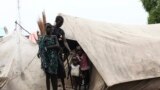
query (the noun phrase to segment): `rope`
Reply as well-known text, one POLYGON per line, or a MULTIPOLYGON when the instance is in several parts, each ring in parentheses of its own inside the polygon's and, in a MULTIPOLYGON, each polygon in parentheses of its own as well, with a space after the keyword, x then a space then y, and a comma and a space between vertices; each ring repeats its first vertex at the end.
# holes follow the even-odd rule
POLYGON ((22 72, 23 72, 28 69, 28 68, 32 63, 34 59, 35 59, 37 55, 36 54, 33 58, 32 60, 31 58, 31 60, 27 66, 26 66, 22 72))
POLYGON ((32 63, 36 56, 37 55, 35 55, 28 64, 21 73, 18 74, 14 77, 10 79, 10 81, 13 80, 19 76, 26 70, 28 69, 28 68, 32 63))
POLYGON ((31 34, 28 30, 24 29, 17 21, 14 22, 23 30, 29 34, 31 34))

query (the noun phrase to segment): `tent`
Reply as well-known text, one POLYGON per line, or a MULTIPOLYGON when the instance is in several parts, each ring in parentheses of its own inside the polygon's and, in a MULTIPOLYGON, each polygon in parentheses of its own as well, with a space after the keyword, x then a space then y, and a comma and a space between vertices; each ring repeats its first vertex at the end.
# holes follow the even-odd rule
MULTIPOLYGON (((159 76, 160 76, 160 41, 160 24, 148 25, 126 25, 116 24, 101 22, 94 21, 76 17, 69 16, 61 14, 64 18, 64 23, 62 27, 66 33, 66 37, 70 39, 76 40, 88 55, 91 61, 97 70, 99 74, 102 78, 97 79, 100 82, 104 81, 107 87, 106 89, 113 90, 158 90, 160 82, 159 76)), ((94 86, 96 87, 91 89, 92 90, 101 90, 101 88, 96 88, 98 84, 98 81, 95 81, 96 85, 92 84, 92 88, 94 86)), ((90 80, 96 79, 97 78, 94 78, 90 80)), ((103 85, 104 83, 100 84, 103 85)))
POLYGON ((0 27, 0 37, 1 39, 3 35, 4 37, 5 33, 4 30, 2 30, 4 29, 0 27))
MULTIPOLYGON (((61 14, 64 18, 64 24, 62 27, 64 30, 68 39, 75 40, 77 41, 89 57, 94 66, 92 73, 91 80, 91 85, 90 90, 150 90, 156 90, 160 88, 159 84, 160 82, 159 75, 160 77, 160 49, 159 51, 160 45, 160 29, 159 31, 160 26, 159 24, 151 25, 128 25, 114 24, 95 21, 85 19, 61 14)), ((2 38, 0 42, 0 86, 1 90, 45 90, 45 84, 44 80, 45 80, 44 74, 40 66, 40 60, 36 57, 38 49, 37 45, 28 40, 17 31, 12 32, 14 33, 2 38)))
POLYGON ((1 41, 0 42, 0 81, 0 90, 45 90, 45 79, 43 71, 41 69, 40 65, 40 61, 37 57, 37 54, 38 48, 37 44, 31 42, 18 31, 14 31, 14 32, 7 36, 3 37, 1 41))

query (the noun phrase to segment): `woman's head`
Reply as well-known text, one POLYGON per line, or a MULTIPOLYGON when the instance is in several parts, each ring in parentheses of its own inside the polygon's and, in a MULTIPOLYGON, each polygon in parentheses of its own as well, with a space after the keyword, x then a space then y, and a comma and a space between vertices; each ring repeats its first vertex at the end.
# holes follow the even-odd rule
POLYGON ((46 34, 49 35, 51 34, 52 26, 50 23, 46 23, 46 34))
POLYGON ((56 26, 59 27, 63 26, 62 25, 64 20, 62 16, 57 16, 55 22, 56 22, 56 26))

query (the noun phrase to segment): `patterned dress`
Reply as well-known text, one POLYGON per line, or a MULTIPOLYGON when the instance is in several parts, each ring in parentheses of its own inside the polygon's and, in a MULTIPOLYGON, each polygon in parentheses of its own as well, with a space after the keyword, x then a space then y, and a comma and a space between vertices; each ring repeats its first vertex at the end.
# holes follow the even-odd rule
POLYGON ((47 49, 47 46, 56 45, 57 43, 57 37, 52 35, 53 36, 49 36, 45 35, 46 36, 41 36, 39 39, 39 54, 41 58, 41 65, 43 70, 48 73, 53 74, 57 74, 58 68, 58 58, 59 60, 58 49, 56 48, 51 48, 47 49))

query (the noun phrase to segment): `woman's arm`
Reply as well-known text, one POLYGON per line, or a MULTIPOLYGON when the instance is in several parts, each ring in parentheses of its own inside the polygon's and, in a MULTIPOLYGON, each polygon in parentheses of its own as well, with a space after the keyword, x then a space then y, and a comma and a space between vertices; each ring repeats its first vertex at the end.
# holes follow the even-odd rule
POLYGON ((48 48, 46 49, 58 48, 60 48, 59 45, 51 45, 46 47, 48 48))
POLYGON ((47 46, 47 49, 57 48, 60 49, 60 48, 57 37, 55 36, 53 36, 53 39, 55 39, 56 43, 57 44, 53 45, 47 46))

